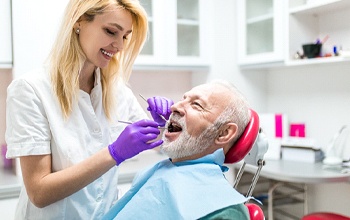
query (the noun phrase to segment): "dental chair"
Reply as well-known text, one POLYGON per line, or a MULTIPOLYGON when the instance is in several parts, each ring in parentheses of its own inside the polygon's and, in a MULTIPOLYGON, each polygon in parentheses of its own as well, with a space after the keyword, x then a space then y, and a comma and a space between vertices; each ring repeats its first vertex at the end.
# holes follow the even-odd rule
MULTIPOLYGON (((237 188, 242 175, 244 172, 244 168, 246 164, 249 164, 257 167, 257 170, 254 176, 251 184, 248 190, 246 197, 250 197, 252 194, 259 177, 261 169, 266 164, 263 158, 268 148, 268 144, 266 136, 262 132, 260 128, 258 114, 254 110, 250 109, 251 117, 250 121, 246 127, 242 135, 230 149, 227 153, 225 157, 225 163, 233 164, 239 162, 243 159, 243 163, 238 171, 236 179, 234 184, 234 188, 237 188)), ((248 209, 251 220, 265 220, 264 214, 261 208, 257 204, 249 203, 249 199, 245 204, 248 209)))
POLYGON ((303 219, 300 220, 350 220, 350 217, 344 216, 339 214, 328 212, 314 212, 316 213, 311 213, 301 218, 303 219))

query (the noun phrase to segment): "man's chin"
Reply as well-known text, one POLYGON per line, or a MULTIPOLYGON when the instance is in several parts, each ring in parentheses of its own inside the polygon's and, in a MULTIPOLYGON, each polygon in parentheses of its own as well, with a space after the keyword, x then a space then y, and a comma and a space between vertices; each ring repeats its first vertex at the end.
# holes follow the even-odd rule
POLYGON ((163 137, 169 141, 170 142, 172 142, 178 139, 181 134, 181 132, 164 132, 163 137))
POLYGON ((179 157, 178 153, 179 155, 179 150, 176 144, 177 143, 170 142, 166 140, 160 147, 161 152, 166 155, 170 158, 177 158, 179 157))

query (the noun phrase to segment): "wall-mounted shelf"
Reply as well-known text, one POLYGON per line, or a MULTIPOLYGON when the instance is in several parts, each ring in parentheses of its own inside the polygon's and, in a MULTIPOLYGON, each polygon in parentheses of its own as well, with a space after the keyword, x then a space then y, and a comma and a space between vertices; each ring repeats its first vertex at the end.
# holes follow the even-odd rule
POLYGON ((238 16, 239 42, 239 64, 242 69, 252 69, 261 68, 266 69, 278 67, 278 68, 308 65, 331 64, 345 64, 350 63, 350 57, 347 53, 350 51, 350 23, 346 22, 350 9, 350 0, 319 0, 281 1, 265 0, 262 2, 258 2, 251 0, 245 0, 238 3, 238 16), (325 58, 302 59, 298 60, 294 58, 296 53, 303 54, 303 50, 302 45, 316 42, 317 40, 321 40, 322 44, 322 50, 320 55, 325 58), (333 47, 346 51, 346 55, 329 57, 333 55, 333 47), (275 21, 280 21, 277 27, 275 21), (253 16, 247 16, 250 12, 253 16), (266 8, 267 5, 272 8, 266 8), (263 35, 261 33, 270 33, 263 35))
POLYGON ((247 20, 247 24, 252 24, 264 21, 273 19, 273 14, 267 14, 265 15, 259 16, 248 19, 247 20))
POLYGON ((350 1, 346 0, 322 0, 320 1, 315 1, 312 3, 310 3, 294 7, 289 10, 290 15, 291 14, 310 14, 315 15, 327 13, 330 13, 338 11, 342 9, 350 7, 350 1))
POLYGON ((347 63, 350 64, 350 57, 344 57, 339 56, 335 57, 318 58, 308 59, 304 59, 287 61, 286 64, 286 66, 295 66, 308 65, 327 64, 347 63))

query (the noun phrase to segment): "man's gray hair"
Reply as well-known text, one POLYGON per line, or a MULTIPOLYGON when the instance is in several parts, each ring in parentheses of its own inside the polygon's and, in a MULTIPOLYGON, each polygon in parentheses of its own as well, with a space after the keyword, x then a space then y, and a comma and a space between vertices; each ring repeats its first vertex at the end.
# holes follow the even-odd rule
POLYGON ((238 128, 238 134, 235 138, 233 143, 237 141, 237 140, 241 135, 245 129, 245 128, 250 120, 249 105, 246 98, 243 95, 233 84, 227 81, 221 80, 216 80, 209 83, 209 84, 222 86, 228 89, 232 94, 231 96, 232 98, 224 110, 214 123, 217 125, 222 125, 228 122, 232 122, 237 124, 238 128))

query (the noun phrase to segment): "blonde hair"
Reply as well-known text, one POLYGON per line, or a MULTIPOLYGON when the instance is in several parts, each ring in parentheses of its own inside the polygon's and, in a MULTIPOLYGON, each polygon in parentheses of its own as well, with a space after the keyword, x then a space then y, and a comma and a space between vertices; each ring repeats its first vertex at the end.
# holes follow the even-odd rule
POLYGON ((85 61, 86 57, 79 43, 78 36, 74 30, 74 24, 84 16, 88 22, 92 22, 95 16, 102 14, 112 5, 122 8, 130 12, 132 17, 132 34, 124 43, 124 49, 115 55, 110 61, 106 68, 101 69, 102 97, 104 110, 107 117, 110 118, 115 105, 116 100, 115 87, 117 80, 128 81, 131 74, 133 64, 143 45, 147 36, 148 26, 147 14, 144 9, 140 4, 138 0, 71 0, 66 7, 65 16, 49 57, 51 80, 53 86, 53 90, 57 97, 62 111, 65 118, 68 118, 71 113, 78 96, 79 88, 79 74, 85 61))

